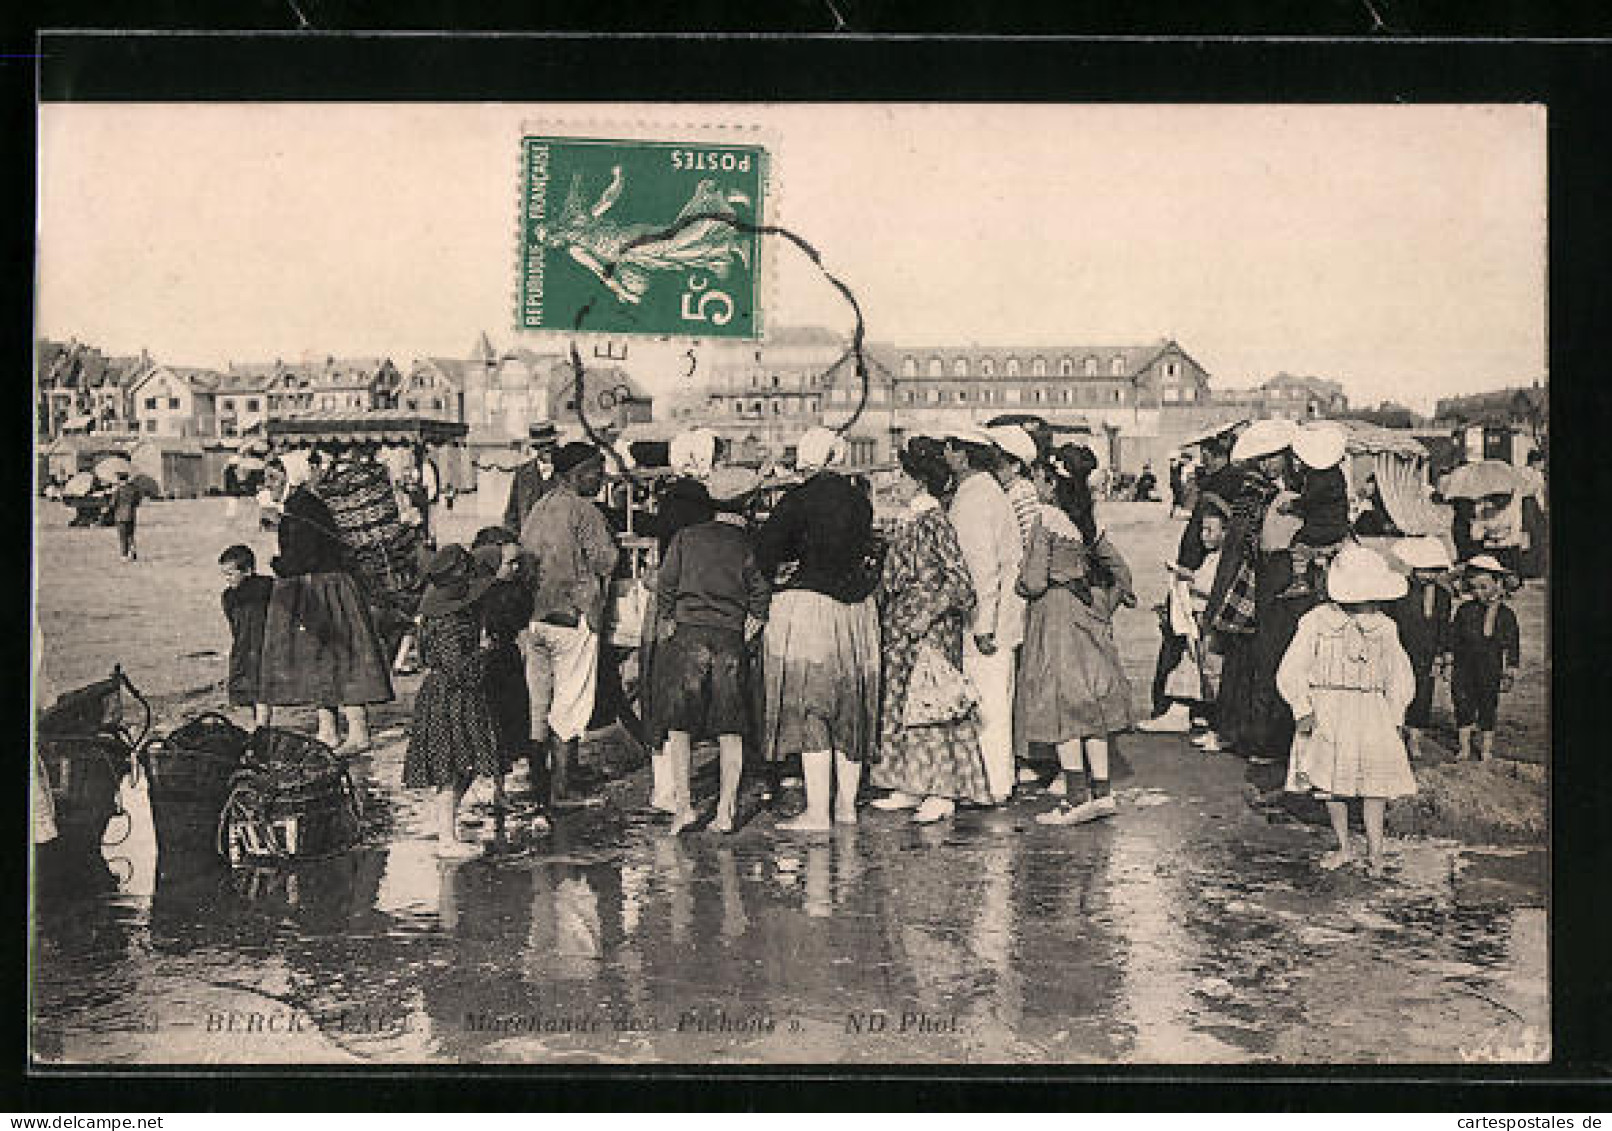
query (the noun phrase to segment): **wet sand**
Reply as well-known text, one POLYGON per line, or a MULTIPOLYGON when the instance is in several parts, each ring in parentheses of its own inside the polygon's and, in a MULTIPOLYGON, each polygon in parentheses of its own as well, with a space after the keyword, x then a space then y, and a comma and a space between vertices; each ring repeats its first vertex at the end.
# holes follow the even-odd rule
MULTIPOLYGON (((417 681, 401 682, 402 702, 380 716, 379 748, 354 766, 368 799, 365 845, 347 855, 286 870, 227 870, 200 861, 157 861, 142 790, 125 790, 131 816, 108 853, 122 886, 107 897, 38 892, 32 1051, 42 1063, 759 1062, 934 1063, 1443 1063, 1549 1057, 1544 849, 1405 839, 1385 880, 1313 867, 1328 838, 1280 809, 1249 804, 1249 767, 1235 757, 1199 755, 1176 736, 1125 735, 1119 744, 1134 773, 1116 783, 1121 816, 1097 827, 1047 829, 1031 819, 1051 802, 1033 795, 997 811, 965 811, 943 827, 916 828, 897 815, 866 811, 859 826, 820 836, 785 836, 763 810, 732 838, 699 831, 675 839, 639 811, 648 789, 637 755, 608 735, 591 749, 607 776, 604 807, 561 816, 552 835, 536 836, 518 813, 500 824, 478 804, 486 855, 466 861, 438 861, 418 796, 400 788, 404 707, 417 681)), ((65 530, 66 510, 41 509, 40 606, 52 678, 63 688, 98 678, 117 660, 156 700, 164 728, 218 702, 227 637, 217 605, 215 555, 232 540, 271 554, 250 507, 227 519, 223 500, 154 504, 142 512, 141 562, 119 565, 111 530, 65 530)), ((1179 535, 1161 507, 1110 507, 1102 516, 1139 575, 1143 610, 1121 615, 1120 646, 1140 700, 1151 676, 1157 624, 1146 610, 1163 587, 1155 569, 1179 535)), ((1517 600, 1526 654, 1517 692, 1502 704, 1501 748, 1544 762, 1543 600, 1536 586, 1517 600)), ((466 536, 480 522, 463 508, 438 518, 449 535, 466 536)), ((715 774, 705 750, 696 794, 710 799, 715 774)))

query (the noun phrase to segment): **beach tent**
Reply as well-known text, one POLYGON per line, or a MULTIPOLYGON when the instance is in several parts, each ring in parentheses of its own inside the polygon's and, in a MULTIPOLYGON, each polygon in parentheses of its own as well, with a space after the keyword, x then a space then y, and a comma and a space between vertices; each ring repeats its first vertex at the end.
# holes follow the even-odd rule
POLYGON ((1368 477, 1374 476, 1388 517, 1403 534, 1447 536, 1451 528, 1452 514, 1450 507, 1433 503, 1430 476, 1430 452, 1426 445, 1408 430, 1389 429, 1362 421, 1339 420, 1332 422, 1346 429, 1347 443, 1343 467, 1352 498, 1368 477))

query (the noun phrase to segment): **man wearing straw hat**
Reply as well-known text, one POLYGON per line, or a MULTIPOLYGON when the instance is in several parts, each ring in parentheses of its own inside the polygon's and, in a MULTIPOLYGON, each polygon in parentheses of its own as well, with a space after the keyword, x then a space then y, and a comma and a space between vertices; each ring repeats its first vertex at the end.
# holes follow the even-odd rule
POLYGON ((530 424, 528 442, 531 458, 519 465, 512 477, 501 524, 514 535, 519 536, 527 514, 553 483, 551 471, 558 431, 550 421, 530 424))

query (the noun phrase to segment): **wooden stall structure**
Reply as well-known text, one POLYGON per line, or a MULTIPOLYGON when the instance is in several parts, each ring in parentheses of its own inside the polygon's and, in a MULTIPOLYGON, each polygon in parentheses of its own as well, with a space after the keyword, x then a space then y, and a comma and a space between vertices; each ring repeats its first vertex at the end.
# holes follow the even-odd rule
POLYGON ((412 410, 396 409, 373 409, 364 411, 316 410, 269 418, 265 423, 268 438, 276 450, 327 444, 371 444, 381 447, 405 447, 413 451, 417 466, 435 468, 441 463, 459 464, 459 452, 469 429, 465 423, 428 416, 412 410))

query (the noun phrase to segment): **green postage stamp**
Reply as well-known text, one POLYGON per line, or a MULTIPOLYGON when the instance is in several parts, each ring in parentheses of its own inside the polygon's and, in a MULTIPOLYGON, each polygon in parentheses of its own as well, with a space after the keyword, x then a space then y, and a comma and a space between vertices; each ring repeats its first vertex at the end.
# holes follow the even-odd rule
POLYGON ((757 145, 525 136, 523 140, 517 325, 518 329, 735 338, 760 337, 759 264, 767 153, 757 145))

